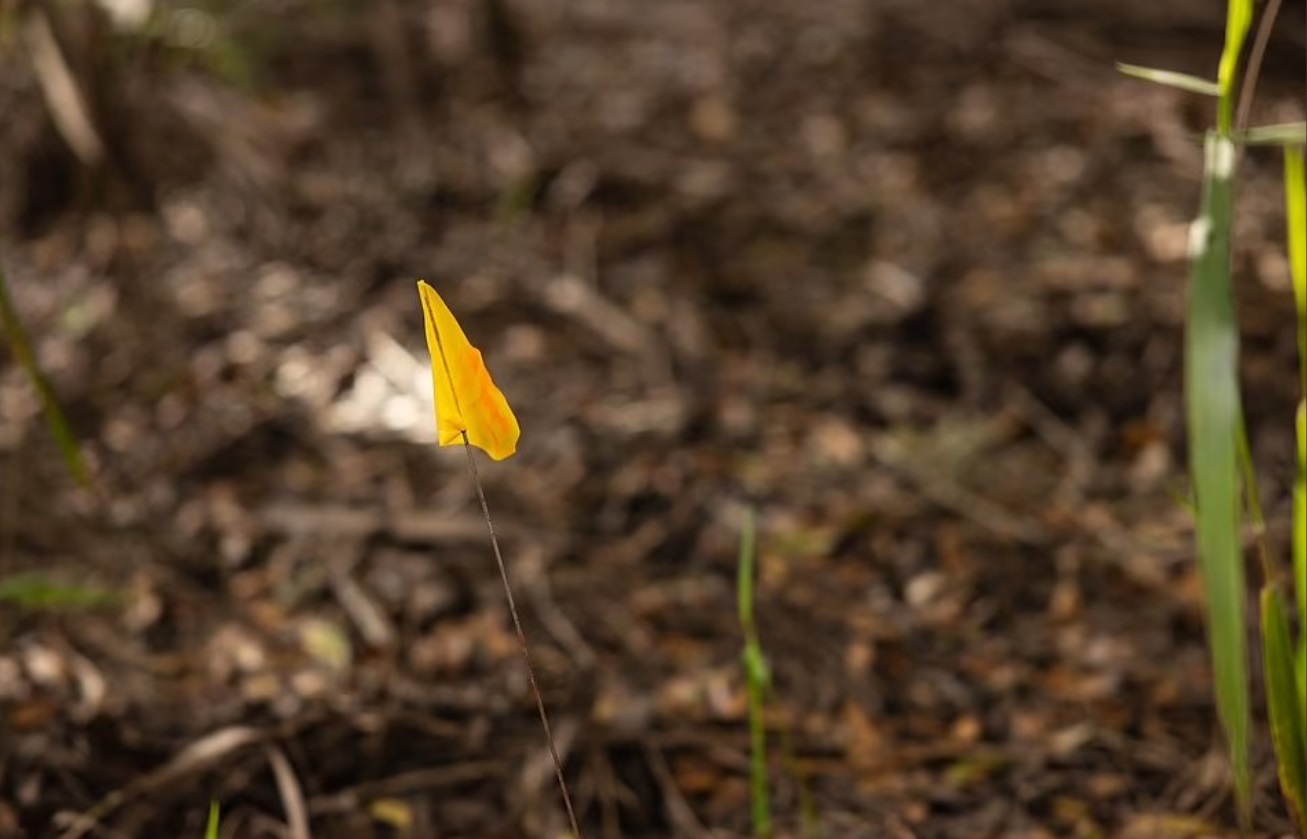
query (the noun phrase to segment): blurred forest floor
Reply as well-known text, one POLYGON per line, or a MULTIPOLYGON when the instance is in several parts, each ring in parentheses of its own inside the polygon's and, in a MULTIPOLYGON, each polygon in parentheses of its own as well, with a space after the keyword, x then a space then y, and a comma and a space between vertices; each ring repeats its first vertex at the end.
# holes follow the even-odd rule
MULTIPOLYGON (((0 577, 106 591, 98 605, 7 603, 0 611, 0 837, 70 837, 87 828, 94 837, 200 836, 210 799, 222 802, 225 836, 294 836, 287 811, 302 803, 313 837, 559 837, 563 815, 461 450, 436 448, 415 278, 426 277, 451 303, 515 407, 524 431, 518 457, 482 469, 587 837, 748 836, 748 741, 734 585, 741 511, 756 504, 762 522, 758 619, 776 683, 769 719, 779 832, 786 837, 1192 837, 1237 835, 1215 720, 1185 493, 1180 383, 1187 222, 1196 208, 1207 100, 1119 76, 1118 60, 1212 76, 1222 40, 1223 4, 1207 2, 538 0, 285 1, 164 6, 118 30, 87 3, 0 3, 0 265, 93 469, 93 491, 73 488, 26 378, 8 354, 0 357, 0 577)), ((1253 151, 1244 162, 1238 262, 1249 422, 1274 544, 1286 551, 1296 375, 1277 154, 1253 151)), ((1255 121, 1302 119, 1303 7, 1287 3, 1262 76, 1255 121)), ((1265 736, 1256 739, 1257 837, 1288 833, 1265 736)))

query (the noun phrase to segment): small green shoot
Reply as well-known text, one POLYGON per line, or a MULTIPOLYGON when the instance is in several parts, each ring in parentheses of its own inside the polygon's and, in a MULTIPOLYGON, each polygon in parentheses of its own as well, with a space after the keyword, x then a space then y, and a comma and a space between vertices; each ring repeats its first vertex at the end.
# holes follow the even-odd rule
POLYGON ((219 839, 219 825, 220 819, 218 802, 215 799, 210 806, 205 834, 205 839, 219 839))
POLYGON ((112 592, 92 587, 61 584, 40 573, 26 573, 0 578, 0 603, 10 603, 24 608, 44 610, 81 610, 113 605, 119 603, 120 597, 112 592))
POLYGON ((754 587, 756 556, 756 516, 751 508, 744 513, 740 542, 737 585, 739 619, 743 630, 745 644, 743 654, 749 708, 751 813, 754 839, 772 839, 773 829, 770 802, 764 709, 771 682, 769 668, 758 636, 754 615, 754 587))
POLYGON ((9 339, 11 351, 35 389, 41 402, 47 425, 61 452, 70 473, 78 485, 85 488, 90 486, 90 478, 79 445, 61 408, 54 389, 38 364, 25 329, 10 298, 3 270, 0 268, 0 323, 9 339))

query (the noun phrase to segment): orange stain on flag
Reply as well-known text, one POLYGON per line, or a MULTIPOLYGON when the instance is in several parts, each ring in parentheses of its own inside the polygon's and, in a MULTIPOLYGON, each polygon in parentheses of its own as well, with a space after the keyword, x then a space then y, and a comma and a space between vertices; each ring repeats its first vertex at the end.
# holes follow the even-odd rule
POLYGON ((471 345, 457 321, 438 293, 423 280, 417 283, 422 305, 427 343, 431 355, 438 442, 442 446, 459 445, 465 433, 468 442, 480 448, 496 461, 505 459, 515 453, 520 431, 518 423, 504 395, 493 382, 480 351, 471 345))

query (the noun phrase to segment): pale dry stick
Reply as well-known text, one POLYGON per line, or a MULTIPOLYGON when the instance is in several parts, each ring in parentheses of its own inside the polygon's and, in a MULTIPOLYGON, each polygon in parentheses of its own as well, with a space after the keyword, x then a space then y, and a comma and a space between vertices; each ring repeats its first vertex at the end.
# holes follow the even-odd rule
POLYGON ((82 163, 92 167, 105 157, 104 143, 96 129, 92 115, 82 91, 58 43, 47 9, 37 5, 30 10, 22 28, 22 34, 31 58, 37 81, 49 107, 51 118, 59 132, 82 163))
POLYGON ((528 595, 544 627, 568 652, 575 663, 588 670, 594 666, 597 658, 593 650, 585 641, 573 623, 566 617, 553 598, 551 589, 547 576, 542 571, 533 574, 528 586, 528 595))
POLYGON ((464 762, 449 766, 413 770, 370 781, 365 781, 330 794, 311 799, 308 803, 308 813, 318 816, 356 812, 368 801, 390 797, 401 797, 419 793, 430 793, 443 788, 482 780, 500 773, 502 766, 500 761, 464 762))
POLYGON ((942 475, 935 474, 929 469, 916 466, 912 461, 911 456, 891 441, 881 439, 872 442, 872 456, 909 479, 923 497, 943 508, 951 511, 998 535, 1027 544, 1043 546, 1048 537, 1038 522, 1017 517, 996 504, 964 487, 958 482, 942 475))
POLYGON ((273 774, 286 814, 290 839, 311 839, 307 809, 301 787, 283 750, 275 746, 269 745, 265 747, 265 754, 273 774))
POLYGON ((516 608, 504 561, 468 437, 467 430, 461 432, 472 477, 490 537, 492 548, 531 687, 543 729, 572 832, 576 839, 582 838, 568 788, 564 776, 562 762, 559 756, 543 699, 535 674, 528 642, 516 608))
POLYGON ((257 742, 265 737, 262 731, 246 726, 232 726, 209 734, 184 748, 164 765, 118 789, 109 793, 87 811, 73 818, 71 824, 59 835, 59 839, 80 839, 90 833, 108 816, 134 798, 141 797, 176 779, 194 774, 211 766, 223 757, 257 742))

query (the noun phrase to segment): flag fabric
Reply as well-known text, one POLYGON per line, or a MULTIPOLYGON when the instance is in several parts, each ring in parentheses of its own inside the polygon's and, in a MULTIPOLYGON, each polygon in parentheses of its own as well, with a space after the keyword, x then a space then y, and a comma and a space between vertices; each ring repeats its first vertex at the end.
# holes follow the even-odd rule
POLYGON ((467 442, 481 449, 494 460, 502 460, 515 453, 521 429, 504 395, 494 383, 479 351, 471 344, 454 316, 435 289, 423 281, 418 281, 428 347, 431 355, 438 443, 442 446, 459 445, 466 433, 467 442))

